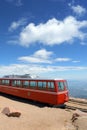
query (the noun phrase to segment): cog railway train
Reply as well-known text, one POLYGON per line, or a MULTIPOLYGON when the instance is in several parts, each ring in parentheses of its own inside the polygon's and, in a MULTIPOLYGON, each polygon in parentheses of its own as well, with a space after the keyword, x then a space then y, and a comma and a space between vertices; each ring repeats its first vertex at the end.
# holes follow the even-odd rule
POLYGON ((43 79, 35 78, 37 79, 27 78, 0 78, 0 92, 16 96, 32 100, 37 101, 44 103, 46 103, 52 105, 59 105, 63 104, 69 100, 69 94, 67 85, 67 81, 62 79, 43 79))

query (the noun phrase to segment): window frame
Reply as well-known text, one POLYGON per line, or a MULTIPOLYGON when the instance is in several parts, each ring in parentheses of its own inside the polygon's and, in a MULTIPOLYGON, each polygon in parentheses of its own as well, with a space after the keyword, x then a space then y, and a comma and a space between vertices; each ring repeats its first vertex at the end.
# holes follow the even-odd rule
POLYGON ((22 86, 24 88, 29 88, 29 81, 28 80, 24 80, 22 86), (26 83, 28 84, 23 84, 26 83))
POLYGON ((30 80, 29 83, 29 88, 34 89, 38 88, 37 87, 37 81, 33 80, 30 80))
POLYGON ((47 88, 47 82, 45 81, 38 81, 37 83, 38 89, 42 90, 46 90, 47 88), (44 84, 45 84, 45 85, 44 86, 44 84))
POLYGON ((55 91, 55 82, 53 81, 48 81, 47 84, 47 89, 50 91, 55 91))
POLYGON ((10 80, 8 79, 2 79, 0 82, 1 85, 5 85, 9 86, 10 84, 10 80))
POLYGON ((65 91, 65 87, 64 82, 60 81, 57 82, 58 87, 58 91, 65 91), (62 85, 62 86, 61 87, 61 85, 62 85))
POLYGON ((15 80, 17 79, 13 80, 12 81, 12 87, 22 87, 22 80, 17 80, 19 79, 15 80), (14 85, 13 83, 14 81, 14 85), (18 83, 19 82, 21 83, 18 83))

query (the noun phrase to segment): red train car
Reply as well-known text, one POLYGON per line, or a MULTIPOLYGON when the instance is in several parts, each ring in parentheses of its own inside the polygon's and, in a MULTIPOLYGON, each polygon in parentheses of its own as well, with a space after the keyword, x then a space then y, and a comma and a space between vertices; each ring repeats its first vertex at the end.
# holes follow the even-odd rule
POLYGON ((24 98, 33 100, 53 105, 58 105, 63 104, 69 100, 68 90, 67 86, 67 82, 66 80, 58 79, 36 79, 14 78, 0 78, 0 92, 1 92, 12 95, 24 98))

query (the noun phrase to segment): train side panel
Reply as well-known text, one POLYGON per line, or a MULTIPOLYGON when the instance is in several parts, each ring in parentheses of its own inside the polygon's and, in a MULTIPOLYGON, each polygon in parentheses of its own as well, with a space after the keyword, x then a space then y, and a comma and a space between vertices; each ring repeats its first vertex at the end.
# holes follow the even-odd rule
POLYGON ((2 85, 4 86, 0 85, 0 92, 6 93, 12 95, 24 98, 33 100, 45 103, 56 105, 58 105, 57 102, 58 104, 57 97, 57 93, 56 92, 52 92, 37 90, 27 89, 14 87, 6 86, 2 85))

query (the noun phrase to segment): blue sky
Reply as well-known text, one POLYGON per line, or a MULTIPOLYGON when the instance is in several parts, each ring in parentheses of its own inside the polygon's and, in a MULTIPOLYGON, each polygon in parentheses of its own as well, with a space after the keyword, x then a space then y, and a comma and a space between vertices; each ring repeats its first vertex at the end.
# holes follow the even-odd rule
POLYGON ((42 77, 60 78, 69 79, 87 79, 87 5, 87 1, 85 0, 1 0, 0 3, 0 76, 14 74, 25 74, 38 75, 42 77))

